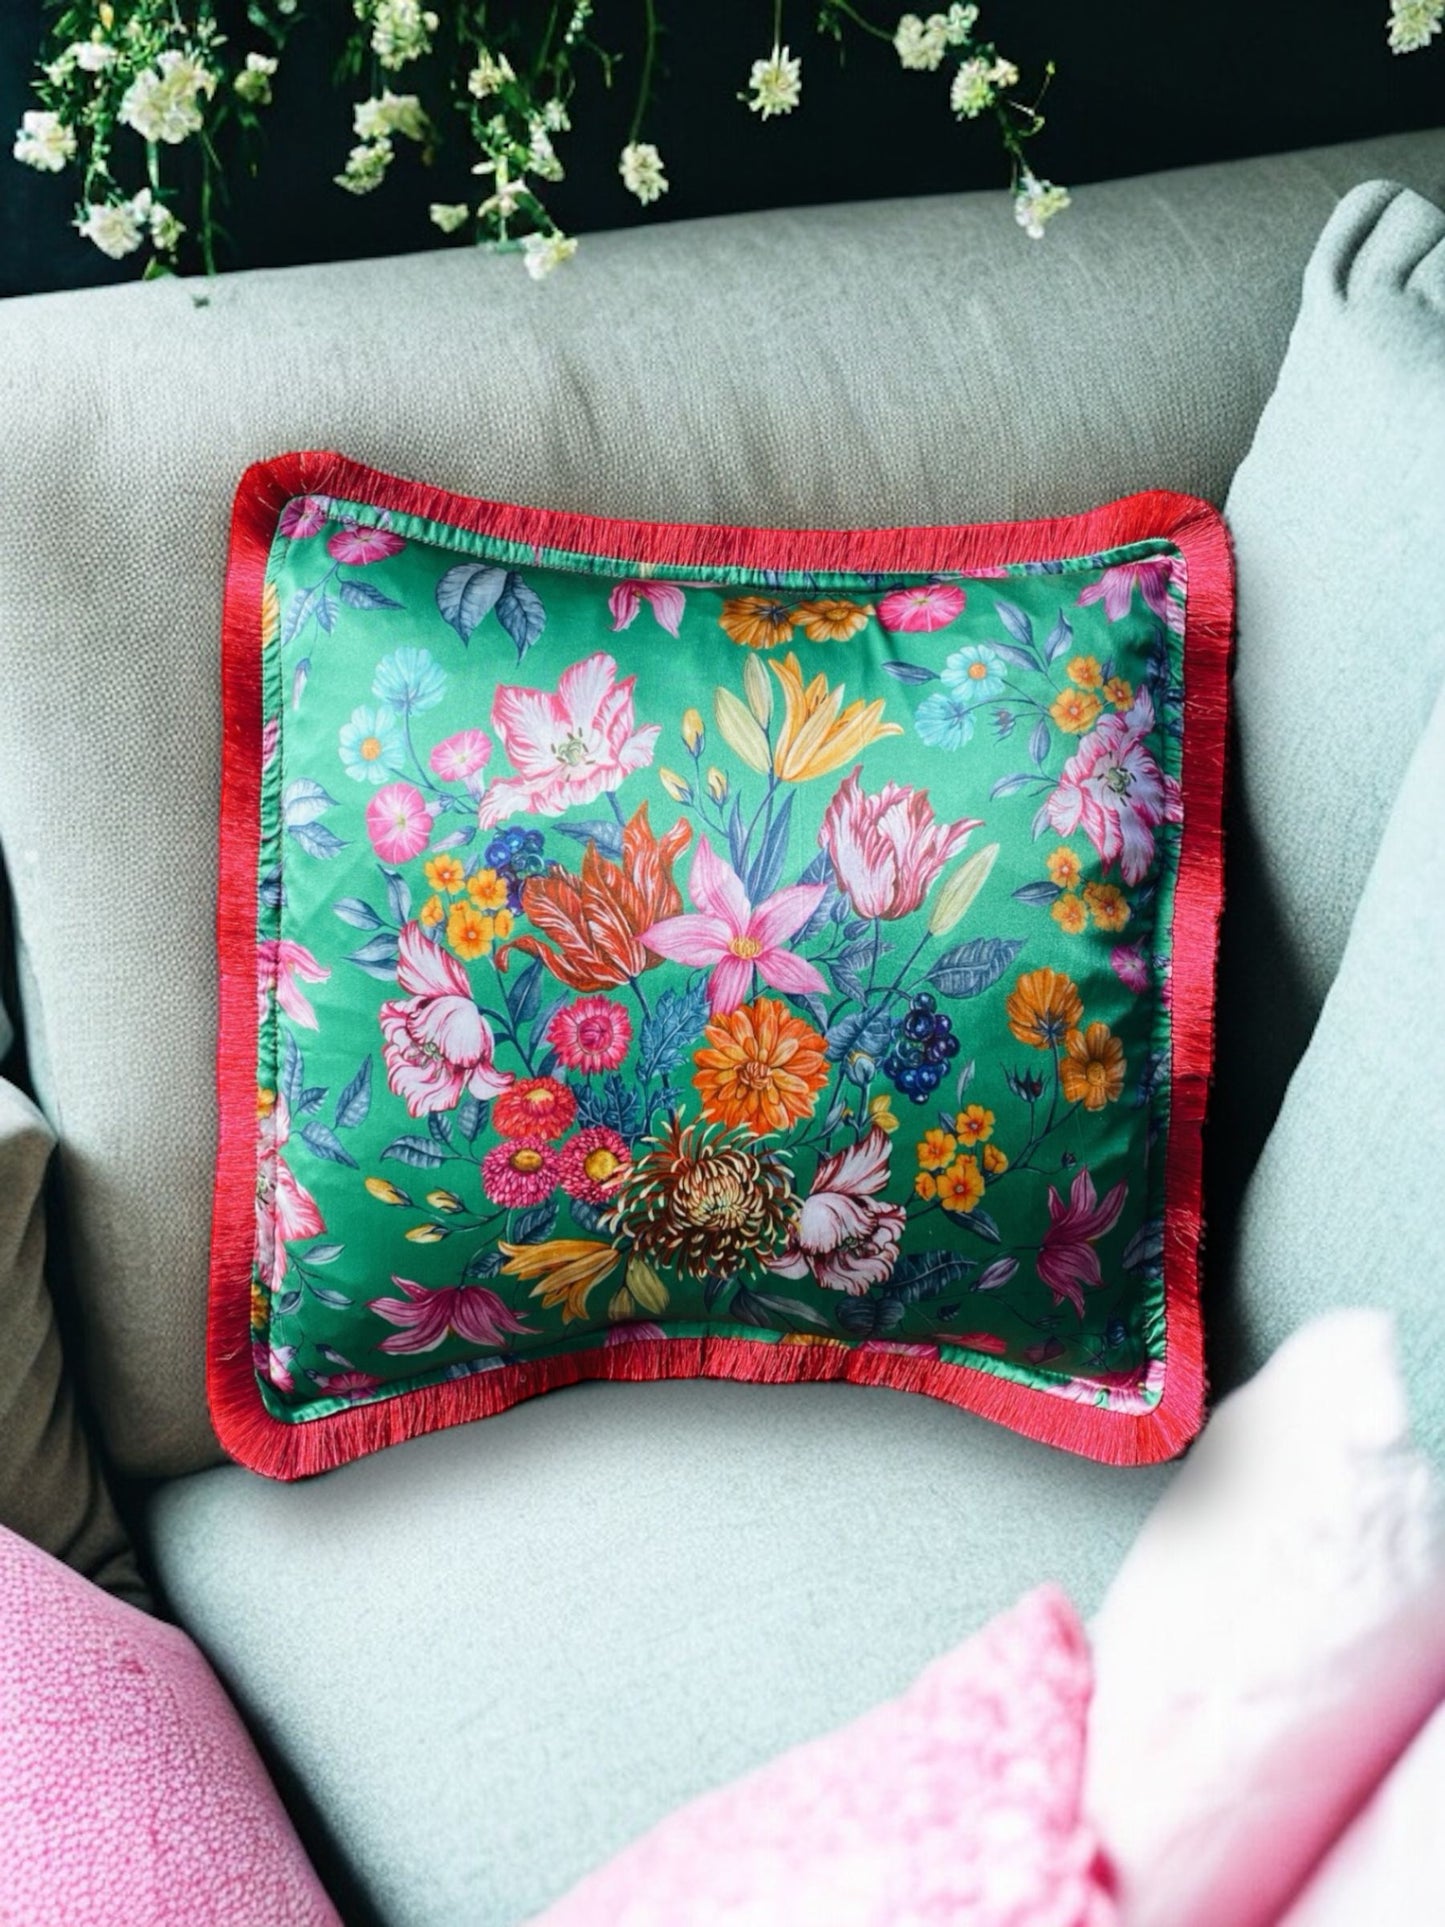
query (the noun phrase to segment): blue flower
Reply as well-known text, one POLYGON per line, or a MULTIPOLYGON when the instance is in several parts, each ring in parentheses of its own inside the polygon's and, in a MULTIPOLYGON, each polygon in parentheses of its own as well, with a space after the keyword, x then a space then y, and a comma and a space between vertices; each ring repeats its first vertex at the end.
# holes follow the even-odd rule
POLYGON ((378 664, 373 684, 373 694, 382 702, 401 715, 418 714, 433 707, 443 699, 448 678, 426 650, 405 648, 396 651, 378 664))
POLYGON ((400 772, 404 758, 403 738, 397 718, 389 708, 381 707, 375 710, 359 706, 339 732, 339 752, 344 768, 354 780, 379 785, 400 772))
POLYGON ((949 655, 941 674, 942 681, 959 698, 974 704, 994 699, 1003 693, 1004 684, 1001 659, 985 646, 973 645, 964 647, 949 655))
POLYGON ((969 741, 974 731, 974 720, 970 703, 958 695, 937 693, 925 698, 914 715, 916 732, 926 744, 956 751, 969 741))

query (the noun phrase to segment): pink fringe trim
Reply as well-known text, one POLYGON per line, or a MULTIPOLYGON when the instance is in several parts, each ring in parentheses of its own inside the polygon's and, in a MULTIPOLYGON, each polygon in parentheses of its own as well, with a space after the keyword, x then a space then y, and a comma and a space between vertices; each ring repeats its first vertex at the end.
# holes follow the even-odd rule
POLYGON ((220 967, 218 1072, 219 1132, 209 1304, 207 1379, 212 1416, 222 1448, 253 1471, 284 1480, 312 1475, 406 1438, 495 1413, 547 1390, 586 1379, 649 1379, 707 1376, 769 1383, 838 1380, 929 1394, 1040 1440, 1118 1466, 1155 1462, 1180 1452, 1203 1423, 1205 1387, 1198 1272, 1202 1228, 1201 1133, 1213 1056, 1215 960, 1223 884, 1222 822, 1234 578, 1227 533, 1220 513, 1202 500, 1163 491, 1135 495, 1078 516, 953 528, 794 531, 630 522, 484 502, 384 475, 329 452, 287 454, 247 469, 235 498, 222 623, 223 767, 217 931, 220 967), (1171 1124, 1166 1166, 1165 1375, 1160 1404, 1142 1415, 1082 1403, 962 1365, 892 1353, 721 1337, 642 1340, 526 1361, 301 1423, 275 1419, 264 1407, 252 1369, 248 1309, 254 1241, 256 1012, 254 910, 260 818, 261 602, 270 544, 284 503, 303 494, 329 495, 528 545, 660 565, 897 572, 958 571, 1103 551, 1150 538, 1173 541, 1186 569, 1184 819, 1173 928, 1171 1124))

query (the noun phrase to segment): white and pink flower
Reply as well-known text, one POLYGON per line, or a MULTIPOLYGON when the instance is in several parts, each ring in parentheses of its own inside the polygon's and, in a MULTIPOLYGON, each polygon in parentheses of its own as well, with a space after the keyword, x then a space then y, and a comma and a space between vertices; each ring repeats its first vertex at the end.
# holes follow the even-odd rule
POLYGON ((657 622, 670 635, 677 637, 685 607, 685 594, 677 584, 630 578, 617 584, 609 596, 609 609, 613 619, 613 631, 623 631, 630 627, 644 601, 650 606, 657 622))
POLYGON ((1107 867, 1117 861, 1124 883, 1132 885, 1142 881, 1155 861, 1154 829, 1163 823, 1182 821, 1182 801, 1178 780, 1163 773, 1144 742, 1155 726, 1155 714, 1148 688, 1142 688, 1125 714, 1108 714, 1083 741, 1064 767, 1058 786, 1045 805, 1048 822, 1063 837, 1082 827, 1107 867))
POLYGON ((809 918, 826 891, 826 885, 794 885, 776 892, 760 905, 753 906, 736 871, 714 853, 706 836, 699 841, 689 877, 689 893, 701 914, 685 914, 661 920, 641 932, 641 943, 660 956, 689 966, 711 968, 708 986, 709 1008, 714 1017, 733 1011, 748 998, 754 971, 771 987, 799 994, 826 992, 828 985, 816 966, 784 947, 809 918))
POLYGON ((560 678, 556 693, 507 685, 497 688, 490 718, 516 774, 492 782, 481 796, 478 813, 479 828, 490 828, 518 811, 552 816, 618 789, 627 776, 651 763, 660 725, 634 726, 634 676, 617 682, 617 663, 608 655, 599 652, 567 668, 560 678))
POLYGON ((903 1206, 877 1199, 888 1180, 889 1142, 887 1134, 875 1124, 863 1139, 820 1162, 811 1190, 792 1225, 782 1252, 763 1261, 774 1273, 797 1279, 810 1275, 818 1286, 859 1297, 892 1275, 907 1217, 903 1206))
POLYGON ((422 793, 412 784, 398 780, 379 789, 367 804, 365 818, 368 835, 375 853, 383 862, 398 865, 412 860, 426 848, 432 833, 433 819, 422 793))
POLYGON ((258 1021, 264 1023, 268 1015, 270 995, 274 993, 278 1006, 298 1025, 313 1030, 319 1028, 314 1008, 299 986, 298 979, 312 983, 329 980, 331 970, 319 962, 308 948, 290 939, 262 939, 257 946, 258 1021))
POLYGON ((324 496, 307 495, 293 498, 285 504, 281 512, 278 525, 280 534, 289 539, 302 539, 318 533, 326 524, 330 515, 330 500, 324 496))
POLYGON ((877 605, 877 617, 885 630, 899 632, 931 632, 950 625, 965 610, 966 598, 964 590, 953 583, 934 582, 891 591, 880 599, 877 605))
POLYGON ((429 763, 432 771, 444 781, 463 781, 473 776, 484 767, 490 758, 492 747, 490 740, 481 730, 470 728, 456 733, 437 744, 430 754, 429 763))
POLYGON ((832 861, 839 885, 861 917, 895 919, 915 912, 945 865, 964 846, 972 829, 980 826, 981 819, 961 819, 945 826, 934 817, 927 793, 888 782, 876 797, 868 797, 860 790, 861 765, 851 772, 828 803, 818 839, 832 861))
POLYGON ((414 920, 402 926, 399 943, 397 982, 408 998, 383 1002, 379 1014, 388 1082, 393 1092, 404 1099, 412 1117, 453 1108, 465 1092, 481 1100, 493 1098, 511 1087, 513 1076, 495 1068, 495 1040, 490 1025, 473 1001, 463 965, 428 938, 414 920))
POLYGON ((262 1280, 274 1289, 280 1285, 288 1269, 287 1243, 317 1236, 327 1229, 314 1197, 297 1180, 281 1154, 290 1138, 289 1105, 279 1093, 271 1107, 258 1121, 257 1232, 257 1260, 262 1280))

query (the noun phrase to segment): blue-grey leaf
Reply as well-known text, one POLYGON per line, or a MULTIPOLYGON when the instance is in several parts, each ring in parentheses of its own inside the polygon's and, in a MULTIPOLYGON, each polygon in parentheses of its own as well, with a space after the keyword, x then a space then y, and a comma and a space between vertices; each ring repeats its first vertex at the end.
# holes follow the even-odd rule
POLYGON ((747 832, 743 823, 739 797, 735 793, 727 828, 731 864, 739 876, 745 875, 747 866, 747 832))
POLYGON ((788 844, 788 832, 794 795, 789 789, 780 808, 776 810, 764 836, 761 847, 745 878, 745 887, 749 900, 754 904, 759 904, 772 895, 780 881, 788 844))
POLYGON ((352 1128, 363 1123, 369 1112, 371 1097, 371 1058, 363 1059, 356 1073, 340 1093, 334 1120, 338 1129, 352 1128))
POLYGON ((993 605, 996 615, 1020 647, 1032 653, 1034 647, 1032 622, 1027 613, 1008 601, 996 599, 993 605))
POLYGON ((273 866, 261 880, 258 886, 258 904, 263 907, 277 909, 282 906, 284 895, 279 866, 273 866))
POLYGON ((321 585, 317 584, 298 593, 288 601, 281 631, 281 642, 285 647, 298 635, 313 612, 321 591, 321 585))
POLYGON ((332 907, 335 914, 345 922, 357 928, 366 929, 378 929, 383 927, 383 918, 368 904, 357 897, 346 897, 335 902, 332 907))
POLYGON ((601 855, 620 863, 622 856, 622 826, 613 819, 605 818, 571 822, 555 822, 550 826, 556 833, 582 844, 593 843, 601 855))
MULTIPOLYGON (((835 985, 842 995, 862 1001, 865 995, 865 978, 873 959, 874 948, 872 939, 866 938, 848 945, 831 961, 829 966, 835 985)), ((879 956, 886 954, 892 947, 885 944, 879 946, 879 956)))
POLYGON ((298 711, 310 673, 310 658, 305 658, 298 663, 293 674, 291 695, 293 711, 298 711))
POLYGON ((976 1207, 973 1211, 959 1215, 959 1222, 985 1240, 994 1243, 1000 1242, 1001 1235, 998 1227, 992 1216, 980 1207, 976 1207))
POLYGON ((990 640, 986 646, 992 653, 1017 666, 1036 673, 1040 666, 1034 653, 997 640, 990 640))
POLYGON ((953 1251, 933 1250, 905 1254, 898 1262, 888 1283, 887 1296, 903 1304, 915 1303, 938 1296, 955 1284, 969 1278, 977 1268, 977 1262, 953 1251))
POLYGON ((489 1105, 469 1094, 462 1101, 457 1113, 457 1127, 468 1142, 474 1141, 487 1122, 489 1114, 489 1105))
POLYGON ((478 1249, 468 1261, 462 1275, 464 1283, 473 1283, 499 1274, 503 1261, 503 1255, 495 1246, 488 1244, 478 1249))
POLYGON ((557 1222, 558 1206, 555 1196, 512 1215, 508 1242, 516 1244, 538 1243, 549 1237, 557 1222))
POLYGON ((1047 760, 1051 742, 1051 733, 1046 717, 1040 717, 1034 727, 1030 737, 1029 752, 1034 763, 1041 768, 1047 760))
POLYGON ((970 998, 981 994, 996 984, 1010 967, 1024 946, 1024 940, 996 938, 976 938, 946 951, 928 971, 928 980, 947 997, 970 998))
POLYGON ((283 1316, 288 1316, 295 1312, 300 1306, 302 1298, 302 1291, 297 1288, 283 1293, 277 1298, 275 1310, 283 1316))
POLYGON ((335 1309, 349 1309, 354 1301, 348 1296, 332 1289, 310 1285, 311 1294, 320 1302, 335 1309))
POLYGON ((937 672, 926 667, 901 660, 884 660, 881 666, 884 672, 900 682, 915 684, 922 684, 938 679, 937 672))
POLYGON ((654 1077, 666 1077, 680 1062, 707 1022, 708 1006, 705 985, 700 979, 685 987, 663 990, 640 1028, 636 1076, 644 1082, 654 1077))
POLYGON ((336 582, 337 595, 346 606, 360 610, 395 609, 403 606, 399 601, 386 595, 371 583, 363 580, 343 579, 336 582))
POLYGON ((294 1116, 303 1116, 313 1114, 325 1100, 327 1093, 325 1087, 318 1086, 309 1088, 303 1091, 299 1100, 292 1108, 294 1116))
POLYGON ((349 960, 372 973, 387 977, 394 977, 399 953, 399 940, 395 933, 388 930, 380 932, 350 956, 349 960))
POLYGON ((329 808, 335 806, 336 800, 314 779, 302 776, 295 779, 284 787, 281 800, 283 821, 289 829, 313 823, 329 808))
POLYGON ((540 597, 515 570, 508 574, 504 588, 496 603, 497 619, 516 647, 519 664, 542 634, 546 621, 545 611, 540 597))
POLYGON ((1038 880, 1019 887, 1011 893, 1016 900, 1032 905, 1052 905, 1062 893, 1060 886, 1048 880, 1038 880))
POLYGON ((829 1025, 826 1032, 827 1055, 835 1063, 852 1051, 859 1050, 877 1058, 887 1051, 893 1027, 886 1007, 876 1006, 849 1013, 829 1025))
POLYGON ((337 835, 322 822, 313 822, 288 827, 288 832, 302 849, 310 856, 320 859, 328 859, 336 856, 347 846, 346 841, 337 835))
POLYGON ((378 865, 386 881, 389 909, 393 922, 399 926, 407 920, 411 906, 411 892, 408 882, 401 872, 378 865))
POLYGON ((314 1154, 324 1159, 356 1168, 356 1161, 335 1135, 331 1128, 320 1121, 308 1121, 301 1129, 301 1137, 314 1154))
POLYGON ((327 1242, 311 1246, 302 1256, 308 1265, 327 1265, 333 1263, 343 1254, 345 1247, 342 1242, 327 1242))
POLYGON ((427 1119, 429 1133, 436 1142, 448 1149, 452 1146, 451 1123, 444 1113, 435 1111, 428 1114, 427 1119))
POLYGON ((304 1072, 302 1054, 293 1033, 288 1028, 283 1034, 281 1047, 280 1074, 281 1091, 290 1109, 294 1109, 299 1105, 304 1085, 304 1072))
POLYGON ((1036 812, 1032 822, 1031 831, 1032 839, 1037 840, 1049 826, 1049 805, 1047 799, 1036 812))
POLYGON ((1153 1275, 1162 1267, 1164 1244, 1164 1224, 1162 1219, 1151 1219, 1142 1225, 1131 1238, 1126 1246, 1122 1260, 1124 1269, 1131 1272, 1143 1272, 1153 1275))
POLYGON ((540 1003, 542 972, 542 966, 539 960, 531 958, 515 976, 506 975, 501 978, 502 987, 509 1014, 514 1028, 519 1029, 535 1015, 540 1003))
POLYGON ((1068 617, 1061 608, 1046 640, 1045 648, 1046 660, 1050 663, 1054 662, 1071 647, 1073 639, 1073 629, 1068 617))
POLYGON ((322 594, 317 600, 314 612, 318 623, 322 630, 329 634, 334 628, 337 611, 337 604, 328 594, 322 594))
POLYGON ((991 799, 998 800, 1013 794, 1035 782, 1034 776, 1028 772, 1016 772, 996 780, 990 791, 991 799))
POLYGON ((508 572, 504 568, 478 563, 463 563, 445 572, 436 585, 436 603, 441 616, 457 633, 464 645, 468 644, 477 627, 496 604, 506 585, 508 572))
POLYGON ((428 1137, 423 1137, 407 1134, 394 1139, 381 1154, 381 1158, 397 1161, 416 1168, 429 1169, 437 1168, 446 1161, 446 1154, 428 1137))

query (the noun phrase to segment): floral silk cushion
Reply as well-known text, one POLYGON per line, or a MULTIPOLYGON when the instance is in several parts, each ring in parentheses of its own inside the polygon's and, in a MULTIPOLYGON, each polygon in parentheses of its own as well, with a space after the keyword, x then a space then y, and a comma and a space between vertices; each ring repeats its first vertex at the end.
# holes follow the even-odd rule
POLYGON ((1200 1129, 1210 1058, 1231 575, 1221 520, 1200 501, 1153 493, 1055 523, 841 533, 631 524, 468 501, 324 455, 290 455, 249 470, 238 494, 226 594, 219 1159, 208 1378, 220 1440, 245 1464, 287 1478, 585 1377, 841 1378, 933 1394, 1075 1451, 1126 1464, 1177 1452, 1199 1425, 1203 1391, 1197 1289, 1200 1129))

